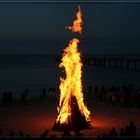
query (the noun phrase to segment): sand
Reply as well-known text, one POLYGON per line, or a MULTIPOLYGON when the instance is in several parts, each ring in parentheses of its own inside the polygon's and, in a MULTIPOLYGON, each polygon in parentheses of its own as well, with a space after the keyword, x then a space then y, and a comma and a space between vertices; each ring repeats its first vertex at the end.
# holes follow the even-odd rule
MULTIPOLYGON (((45 129, 49 129, 50 130, 49 134, 51 135, 55 135, 59 136, 63 133, 53 131, 51 130, 52 128, 57 115, 57 112, 56 107, 58 103, 54 100, 49 99, 44 101, 41 105, 39 102, 39 100, 30 102, 27 106, 21 105, 18 101, 13 104, 7 107, 0 106, 0 127, 6 135, 11 130, 18 135, 20 130, 21 131, 22 130, 25 134, 29 134, 33 136, 39 136, 45 129)), ((119 132, 119 128, 123 127, 127 124, 128 124, 130 120, 134 121, 137 127, 137 135, 140 135, 140 109, 120 107, 119 105, 114 106, 107 104, 109 103, 100 102, 95 100, 91 100, 88 104, 88 107, 91 112, 91 123, 93 127, 93 128, 89 130, 85 130, 81 131, 82 134, 86 136, 96 136, 104 133, 104 132, 108 133, 110 129, 114 126, 116 127, 119 132)))

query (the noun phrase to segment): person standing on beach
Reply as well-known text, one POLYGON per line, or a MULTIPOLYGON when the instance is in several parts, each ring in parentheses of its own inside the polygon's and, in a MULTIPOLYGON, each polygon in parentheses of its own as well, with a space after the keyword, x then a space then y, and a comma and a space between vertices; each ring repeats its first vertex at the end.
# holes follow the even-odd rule
POLYGON ((24 98, 25 96, 24 100, 26 106, 28 103, 29 90, 27 87, 24 92, 24 98))
POLYGON ((9 102, 9 94, 6 90, 3 94, 3 102, 4 106, 8 106, 9 102))
POLYGON ((13 95, 11 91, 9 91, 9 103, 12 104, 13 99, 13 95))
POLYGON ((114 106, 116 101, 116 97, 114 92, 112 95, 112 105, 114 106))
POLYGON ((121 107, 123 107, 125 102, 125 98, 124 93, 121 93, 120 100, 121 107))

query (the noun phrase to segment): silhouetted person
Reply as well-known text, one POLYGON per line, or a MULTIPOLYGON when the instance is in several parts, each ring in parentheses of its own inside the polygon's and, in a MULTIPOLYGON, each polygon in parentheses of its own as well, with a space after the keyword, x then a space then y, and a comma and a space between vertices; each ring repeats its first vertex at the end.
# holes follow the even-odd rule
POLYGON ((14 135, 14 134, 11 130, 9 133, 9 137, 13 137, 14 135))
POLYGON ((13 95, 11 91, 9 91, 9 92, 9 101, 12 105, 13 95))
POLYGON ((23 137, 24 135, 23 131, 20 131, 19 134, 20 137, 23 137))
MULTIPOLYGON (((137 95, 138 100, 137 98, 137 105, 139 109, 140 107, 140 93, 138 94, 137 95)), ((140 92, 140 91, 139 90, 139 92, 140 92)))
POLYGON ((61 135, 64 137, 70 137, 71 136, 70 131, 65 129, 63 134, 61 135))
POLYGON ((26 103, 26 99, 25 95, 26 97, 25 93, 22 93, 21 96, 22 104, 25 105, 26 103))
POLYGON ((46 128, 45 132, 40 135, 40 137, 43 137, 41 138, 45 137, 44 138, 47 137, 48 137, 49 130, 47 129, 46 128))
POLYGON ((123 93, 120 95, 120 99, 121 107, 123 107, 125 103, 125 97, 123 93))
POLYGON ((75 133, 76 136, 78 136, 82 137, 82 132, 81 134, 80 130, 76 130, 75 133))
POLYGON ((25 101, 24 99, 26 106, 28 103, 29 90, 27 87, 24 92, 25 96, 25 101))
POLYGON ((127 107, 130 107, 130 93, 128 88, 126 88, 125 97, 125 102, 127 107))
POLYGON ((31 138, 31 135, 30 134, 26 134, 26 138, 31 138))
POLYGON ((102 136, 98 134, 96 139, 100 139, 101 137, 102 136))
POLYGON ((112 95, 110 90, 109 92, 109 96, 108 94, 109 102, 110 103, 112 103, 112 95))
POLYGON ((27 99, 29 94, 29 89, 28 88, 24 90, 21 94, 21 101, 23 105, 27 105, 28 101, 27 99))
POLYGON ((120 137, 126 136, 125 135, 125 133, 124 128, 121 128, 120 131, 120 137))
POLYGON ((125 128, 125 136, 130 136, 130 131, 128 125, 126 125, 125 128))
POLYGON ((107 137, 107 134, 105 133, 103 133, 102 137, 107 137))
POLYGON ((3 95, 3 105, 6 106, 6 92, 4 92, 3 95))
POLYGON ((42 103, 45 98, 46 100, 46 89, 44 87, 40 93, 40 105, 42 103))
POLYGON ((99 97, 100 101, 103 101, 104 99, 104 95, 106 91, 105 92, 105 88, 106 87, 102 86, 101 91, 99 93, 99 97))
POLYGON ((54 134, 53 134, 48 137, 52 138, 56 138, 58 137, 54 134))
POLYGON ((3 133, 1 127, 0 130, 0 136, 3 136, 3 133))
POLYGON ((48 92, 52 92, 50 91, 55 92, 55 88, 50 88, 49 87, 48 92))
POLYGON ((3 100, 4 106, 8 106, 9 102, 9 96, 7 91, 6 90, 3 94, 3 100))
POLYGON ((116 97, 114 92, 112 95, 112 105, 114 106, 116 101, 116 97))
POLYGON ((115 127, 113 127, 109 134, 109 136, 115 137, 119 135, 118 134, 115 127))
POLYGON ((139 109, 140 105, 140 89, 138 89, 136 90, 135 99, 136 107, 138 107, 139 109))
POLYGON ((42 89, 43 97, 44 98, 46 98, 46 89, 44 88, 42 89))
POLYGON ((42 104, 43 96, 41 91, 39 97, 40 100, 40 104, 42 104))
POLYGON ((51 93, 50 95, 49 93, 49 97, 53 97, 55 95, 56 91, 56 89, 55 88, 51 88, 51 86, 48 90, 48 93, 52 92, 51 93))
POLYGON ((130 136, 136 136, 136 127, 133 121, 130 121, 128 128, 130 133, 130 136))

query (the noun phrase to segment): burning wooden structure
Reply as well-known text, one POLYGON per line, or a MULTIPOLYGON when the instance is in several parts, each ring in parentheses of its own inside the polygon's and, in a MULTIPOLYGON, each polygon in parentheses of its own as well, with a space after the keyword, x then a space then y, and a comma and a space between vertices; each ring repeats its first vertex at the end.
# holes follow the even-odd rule
MULTIPOLYGON (((60 99, 58 108, 58 115, 56 119, 55 123, 53 127, 53 130, 60 131, 74 131, 76 132, 85 129, 91 128, 90 121, 90 112, 87 108, 84 103, 84 99, 82 89, 82 82, 81 78, 82 74, 82 65, 80 53, 78 51, 78 47, 79 39, 77 38, 73 38, 70 42, 68 46, 64 51, 62 59, 60 64, 59 67, 63 67, 65 70, 66 76, 64 80, 64 78, 60 78, 61 83, 60 84, 60 99)), ((77 19, 73 21, 73 26, 69 27, 65 27, 68 29, 73 31, 72 32, 82 33, 82 14, 80 6, 78 6, 78 11, 76 14, 77 19)))

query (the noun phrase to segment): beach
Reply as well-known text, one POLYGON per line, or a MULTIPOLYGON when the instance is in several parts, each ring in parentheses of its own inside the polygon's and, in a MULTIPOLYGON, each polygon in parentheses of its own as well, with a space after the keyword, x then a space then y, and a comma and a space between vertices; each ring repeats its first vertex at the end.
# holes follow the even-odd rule
MULTIPOLYGON (((24 105, 20 105, 18 102, 13 104, 8 107, 4 107, 0 106, 0 126, 3 131, 3 133, 7 134, 10 130, 14 132, 14 133, 18 135, 19 131, 23 131, 25 135, 26 134, 29 134, 34 137, 38 137, 41 133, 45 131, 45 129, 49 129, 49 135, 55 135, 59 137, 62 133, 61 132, 53 131, 52 128, 56 118, 57 114, 57 109, 56 111, 57 103, 59 103, 55 100, 45 99, 41 105, 38 100, 29 102, 29 104, 25 106, 24 105)), ((91 112, 91 124, 93 128, 92 129, 82 130, 81 133, 85 136, 95 136, 100 135, 104 133, 108 133, 112 128, 114 125, 119 133, 120 127, 124 127, 129 123, 130 119, 134 121, 137 128, 137 134, 139 137, 140 133, 140 120, 139 118, 140 114, 140 110, 135 108, 123 108, 119 106, 112 106, 106 103, 97 101, 98 100, 90 100, 88 106, 88 107, 91 112)))

